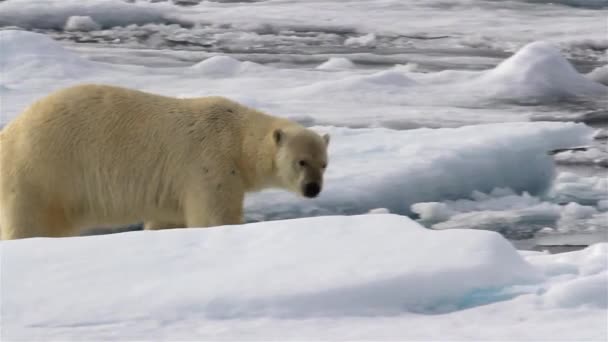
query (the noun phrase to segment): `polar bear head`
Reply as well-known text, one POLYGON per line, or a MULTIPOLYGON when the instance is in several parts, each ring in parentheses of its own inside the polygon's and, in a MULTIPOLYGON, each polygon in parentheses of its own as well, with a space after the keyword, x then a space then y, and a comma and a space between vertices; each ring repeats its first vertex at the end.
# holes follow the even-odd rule
POLYGON ((300 127, 289 127, 287 128, 278 128, 273 131, 273 140, 277 147, 277 152, 275 158, 276 172, 282 187, 293 192, 309 198, 313 198, 319 195, 323 186, 323 176, 328 164, 327 147, 329 143, 329 135, 326 134, 322 136, 308 129, 300 127))

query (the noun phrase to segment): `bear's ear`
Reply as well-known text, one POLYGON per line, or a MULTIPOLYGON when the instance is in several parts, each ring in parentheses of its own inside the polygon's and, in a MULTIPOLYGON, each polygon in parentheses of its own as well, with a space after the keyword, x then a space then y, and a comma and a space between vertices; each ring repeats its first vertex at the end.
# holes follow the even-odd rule
POLYGON ((328 146, 330 139, 330 135, 327 133, 322 136, 326 146, 328 146))
POLYGON ((285 137, 284 136, 284 132, 280 129, 275 129, 273 133, 273 138, 277 146, 280 146, 283 142, 285 137))

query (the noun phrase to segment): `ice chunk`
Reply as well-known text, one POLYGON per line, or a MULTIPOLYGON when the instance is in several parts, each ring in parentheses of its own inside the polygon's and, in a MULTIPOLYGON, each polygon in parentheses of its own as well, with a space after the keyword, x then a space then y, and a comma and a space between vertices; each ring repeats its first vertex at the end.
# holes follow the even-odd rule
POLYGON ((538 41, 524 46, 512 56, 474 81, 472 85, 482 94, 493 98, 520 101, 545 101, 584 96, 603 96, 608 95, 608 87, 589 79, 577 72, 569 62, 563 57, 555 46, 546 42, 538 41))
POLYGON ((213 340, 218 338, 240 340, 253 336, 266 340, 278 335, 319 340, 365 335, 371 337, 386 336, 393 340, 406 340, 427 336, 439 323, 451 336, 502 337, 515 332, 522 337, 558 338, 562 328, 577 341, 579 336, 602 337, 605 331, 607 244, 598 244, 580 251, 555 255, 540 253, 518 253, 505 239, 494 233, 468 230, 434 231, 423 228, 405 217, 377 214, 348 217, 335 216, 202 229, 181 229, 60 239, 38 238, 0 243, 2 258, 2 335, 6 340, 35 340, 43 336, 61 340, 92 340, 124 338, 132 340, 168 339, 173 340, 213 340), (463 327, 463 323, 473 320, 485 327, 463 327))
POLYGON ((67 31, 82 31, 84 32, 98 30, 102 27, 97 23, 89 16, 70 16, 67 21, 64 28, 67 31))
POLYGON ((176 312, 205 320, 250 318, 254 317, 299 318, 386 315, 402 314, 406 312, 443 312, 501 300, 492 296, 473 303, 470 298, 479 292, 520 284, 534 284, 545 278, 525 262, 508 241, 493 232, 460 230, 438 232, 426 229, 405 217, 386 214, 347 217, 334 216, 205 229, 181 229, 156 232, 133 232, 102 236, 67 239, 32 239, 2 243, 3 307, 3 335, 8 339, 25 326, 76 326, 91 320, 118 320, 144 315, 159 321, 170 320, 176 312), (65 300, 76 295, 79 299, 66 308, 65 300))

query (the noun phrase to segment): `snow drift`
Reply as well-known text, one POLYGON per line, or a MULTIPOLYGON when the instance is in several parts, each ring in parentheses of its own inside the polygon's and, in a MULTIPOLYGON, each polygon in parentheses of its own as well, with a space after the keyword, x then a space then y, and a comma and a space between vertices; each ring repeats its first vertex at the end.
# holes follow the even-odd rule
MULTIPOLYGON (((554 309, 580 307, 590 303, 601 309, 607 304, 598 290, 607 265, 601 261, 603 247, 599 245, 570 259, 570 267, 560 267, 556 258, 536 256, 535 267, 526 262, 504 238, 494 232, 463 230, 439 231, 427 230, 405 217, 378 214, 350 217, 324 217, 205 229, 183 229, 58 239, 38 238, 2 242, 2 333, 4 338, 15 339, 125 339, 214 339, 223 334, 236 338, 242 333, 231 328, 254 321, 261 339, 268 339, 271 335, 288 333, 289 329, 279 329, 284 322, 301 322, 299 337, 323 337, 326 332, 318 327, 317 319, 344 325, 343 321, 377 322, 399 339, 424 331, 424 325, 408 328, 385 319, 406 321, 428 317, 432 321, 458 319, 459 315, 483 311, 483 305, 508 305, 524 312, 540 308, 527 308, 523 298, 554 309), (220 331, 213 329, 214 324, 222 327, 220 331), (592 296, 600 296, 600 300, 591 300, 592 296), (583 272, 577 273, 579 263, 583 272)), ((573 317, 563 315, 542 324, 558 324, 573 317)), ((576 335, 596 336, 602 332, 596 328, 576 335)), ((597 324, 598 311, 585 311, 596 316, 586 324, 597 324)), ((447 324, 446 330, 458 329, 456 325, 447 324)))

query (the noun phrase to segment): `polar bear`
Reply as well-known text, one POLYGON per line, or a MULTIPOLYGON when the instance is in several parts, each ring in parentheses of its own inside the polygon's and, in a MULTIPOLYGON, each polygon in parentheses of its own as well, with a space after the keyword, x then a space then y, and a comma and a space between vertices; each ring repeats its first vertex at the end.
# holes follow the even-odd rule
POLYGON ((3 239, 73 236, 90 227, 112 226, 143 221, 145 229, 156 229, 182 227, 206 227, 242 223, 244 194, 269 188, 282 188, 309 198, 315 198, 321 191, 328 161, 327 150, 329 135, 320 135, 294 122, 266 114, 222 97, 206 97, 178 99, 110 85, 84 84, 59 90, 35 102, 0 132, 0 228, 3 239))

